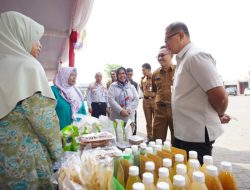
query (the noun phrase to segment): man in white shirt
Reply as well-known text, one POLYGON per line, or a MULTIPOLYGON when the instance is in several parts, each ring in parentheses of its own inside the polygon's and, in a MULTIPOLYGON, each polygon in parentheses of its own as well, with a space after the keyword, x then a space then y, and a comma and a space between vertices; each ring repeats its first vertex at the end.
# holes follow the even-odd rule
POLYGON ((215 61, 210 54, 200 50, 191 43, 188 28, 184 23, 176 22, 171 24, 166 28, 165 39, 166 47, 170 50, 172 54, 176 54, 177 65, 173 83, 172 102, 172 107, 174 131, 175 140, 173 146, 184 149, 187 151, 194 150, 198 152, 198 158, 201 164, 203 162, 203 155, 212 155, 212 145, 218 136, 219 137, 223 132, 221 123, 227 123, 230 121, 230 117, 225 113, 228 103, 228 98, 224 88, 223 83, 217 72, 215 65, 215 61))

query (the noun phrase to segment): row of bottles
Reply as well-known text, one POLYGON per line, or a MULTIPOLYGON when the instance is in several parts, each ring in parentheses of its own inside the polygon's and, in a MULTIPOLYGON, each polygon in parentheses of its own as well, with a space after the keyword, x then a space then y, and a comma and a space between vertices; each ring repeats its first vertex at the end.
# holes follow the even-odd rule
POLYGON ((208 190, 212 189, 221 190, 236 190, 237 186, 232 173, 232 165, 228 162, 221 162, 220 174, 218 171, 217 167, 213 165, 213 158, 210 156, 204 156, 203 159, 204 164, 201 167, 197 157, 197 151, 189 151, 189 159, 187 160, 183 150, 179 150, 181 154, 171 152, 174 147, 171 147, 169 142, 165 141, 163 147, 161 139, 157 139, 156 142, 150 141, 148 146, 144 143, 140 144, 140 148, 134 144, 131 148, 126 148, 124 152, 117 152, 114 162, 114 175, 118 180, 127 190, 132 189, 133 183, 140 182, 139 178, 144 180, 144 173, 151 173, 153 177, 153 184, 156 185, 160 182, 167 182, 170 190, 173 189, 174 181, 179 184, 178 181, 179 177, 173 178, 176 176, 183 176, 185 183, 184 189, 188 190, 193 189, 197 189, 197 183, 199 184, 205 182, 201 186, 203 190, 206 185, 208 190), (166 154, 168 158, 164 158, 166 154), (173 155, 172 157, 168 155, 173 155))

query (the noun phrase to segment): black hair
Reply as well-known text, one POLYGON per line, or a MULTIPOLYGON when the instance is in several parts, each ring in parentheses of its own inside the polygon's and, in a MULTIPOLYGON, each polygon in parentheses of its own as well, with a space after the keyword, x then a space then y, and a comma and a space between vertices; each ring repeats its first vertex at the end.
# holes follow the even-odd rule
POLYGON ((151 70, 151 65, 148 63, 144 63, 142 66, 143 68, 151 70))
POLYGON ((166 46, 164 45, 159 48, 162 49, 166 48, 166 46))
POLYGON ((117 67, 116 74, 117 78, 119 73, 121 70, 125 70, 124 71, 127 76, 127 70, 123 67, 119 67, 118 69, 117 67))
POLYGON ((133 69, 131 68, 127 68, 126 72, 127 70, 127 74, 129 72, 133 72, 133 69))
POLYGON ((112 74, 114 71, 116 74, 116 69, 112 69, 114 70, 111 70, 110 74, 112 74))
POLYGON ((185 23, 181 22, 174 22, 167 26, 166 30, 167 30, 172 33, 180 31, 182 31, 190 38, 189 30, 188 29, 185 23))

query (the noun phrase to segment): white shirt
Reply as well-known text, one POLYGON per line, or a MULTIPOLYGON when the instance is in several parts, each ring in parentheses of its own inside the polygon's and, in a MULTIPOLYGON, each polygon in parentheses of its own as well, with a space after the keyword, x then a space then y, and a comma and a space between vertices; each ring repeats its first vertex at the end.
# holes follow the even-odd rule
POLYGON ((210 104, 206 92, 211 89, 219 86, 223 86, 223 83, 216 70, 215 61, 210 54, 208 54, 194 47, 193 43, 189 43, 176 55, 177 65, 173 83, 172 104, 174 131, 175 137, 181 140, 191 142, 205 142, 205 127, 207 127, 210 141, 214 140, 223 133, 220 120, 217 113, 210 104))
POLYGON ((108 92, 106 86, 102 83, 93 83, 89 85, 87 93, 87 103, 89 108, 91 108, 91 103, 96 102, 96 103, 99 102, 104 102, 108 103, 108 92))

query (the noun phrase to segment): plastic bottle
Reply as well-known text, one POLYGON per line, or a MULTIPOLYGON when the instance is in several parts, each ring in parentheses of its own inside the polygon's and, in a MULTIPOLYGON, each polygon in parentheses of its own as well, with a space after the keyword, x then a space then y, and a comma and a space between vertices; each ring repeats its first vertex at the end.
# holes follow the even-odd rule
POLYGON ((208 189, 209 190, 223 190, 223 188, 218 176, 218 170, 216 166, 209 165, 205 168, 207 168, 207 174, 205 180, 206 185, 208 189))
POLYGON ((155 141, 150 141, 148 145, 148 146, 153 148, 153 153, 155 150, 154 149, 156 144, 155 141))
POLYGON ((197 171, 199 171, 199 165, 200 167, 199 161, 195 159, 191 159, 190 162, 190 168, 188 172, 188 176, 192 184, 193 178, 193 173, 197 171))
POLYGON ((203 158, 203 164, 200 170, 204 173, 204 174, 206 178, 206 175, 207 171, 206 166, 211 165, 213 165, 213 157, 208 155, 204 155, 203 158))
POLYGON ((151 147, 147 147, 146 150, 146 154, 151 153, 149 154, 153 154, 153 148, 151 147))
POLYGON ((162 145, 162 139, 156 139, 156 145, 162 145))
POLYGON ((118 162, 120 162, 122 158, 122 151, 118 150, 113 154, 115 155, 114 162, 114 173, 113 174, 115 178, 117 178, 117 174, 118 162))
POLYGON ((154 147, 155 152, 153 153, 157 154, 157 151, 161 151, 162 149, 162 145, 156 144, 154 147))
POLYGON ((146 153, 147 144, 145 143, 141 143, 140 146, 140 155, 145 155, 146 153))
POLYGON ((133 190, 145 190, 145 187, 143 183, 137 182, 133 184, 133 190))
POLYGON ((172 160, 168 158, 164 158, 163 161, 163 167, 164 167, 168 168, 169 172, 169 177, 172 182, 173 180, 174 172, 172 168, 172 160))
POLYGON ((160 182, 164 182, 168 183, 169 187, 170 190, 173 190, 173 185, 169 177, 169 172, 168 168, 161 167, 160 169, 159 167, 159 177, 157 183, 158 184, 160 182))
POLYGON ((132 145, 131 147, 133 156, 134 158, 134 165, 139 167, 140 163, 140 153, 138 149, 138 146, 136 145, 132 145))
POLYGON ((187 171, 189 171, 190 167, 190 160, 197 160, 198 162, 197 156, 198 158, 198 155, 196 151, 189 151, 189 157, 187 165, 187 171))
POLYGON ((153 174, 154 178, 154 184, 156 184, 157 180, 157 176, 155 170, 155 166, 154 162, 150 161, 147 161, 145 164, 145 172, 148 172, 153 174))
POLYGON ((157 184, 157 190, 170 190, 169 185, 168 183, 164 182, 160 182, 158 183, 157 184))
POLYGON ((143 183, 145 187, 145 190, 156 190, 156 188, 153 182, 154 182, 154 178, 152 173, 145 172, 143 175, 143 183))
POLYGON ((129 161, 131 165, 134 165, 134 157, 132 153, 132 149, 130 148, 125 148, 124 153, 125 154, 129 155, 128 154, 130 155, 130 161, 129 161))
POLYGON ((197 171, 193 173, 193 181, 191 185, 190 190, 208 190, 207 187, 205 183, 205 177, 203 173, 199 171, 197 171))
POLYGON ((174 174, 176 174, 176 165, 179 164, 184 164, 184 156, 181 154, 175 154, 175 161, 173 169, 174 170, 174 174))
POLYGON ((232 172, 232 164, 230 162, 226 162, 224 161, 220 163, 220 167, 219 178, 223 187, 224 190, 237 190, 237 185, 236 181, 232 172))
POLYGON ((185 185, 186 189, 189 189, 191 185, 191 182, 187 174, 187 169, 186 165, 182 164, 177 164, 176 169, 176 174, 179 175, 183 175, 181 176, 185 177, 185 185))
POLYGON ((139 168, 136 166, 130 166, 129 171, 129 177, 126 184, 126 190, 132 190, 132 188, 133 184, 137 182, 141 182, 141 180, 139 176, 139 168))
POLYGON ((181 175, 175 175, 173 179, 174 190, 189 190, 185 188, 185 178, 181 175))
POLYGON ((165 141, 162 149, 167 150, 171 152, 171 145, 169 141, 165 141))

